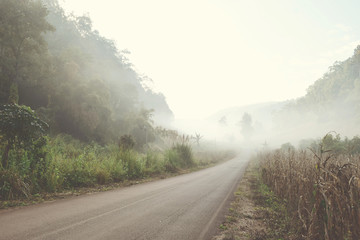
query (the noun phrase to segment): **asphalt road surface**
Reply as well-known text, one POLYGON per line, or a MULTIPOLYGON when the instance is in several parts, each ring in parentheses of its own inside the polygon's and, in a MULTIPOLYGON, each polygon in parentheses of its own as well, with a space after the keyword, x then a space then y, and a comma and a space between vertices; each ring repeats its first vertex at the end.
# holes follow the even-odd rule
POLYGON ((43 239, 49 240, 54 239, 75 240, 87 239, 122 239, 127 240, 138 239, 191 240, 210 239, 219 227, 234 191, 243 173, 247 160, 244 156, 239 156, 231 160, 211 168, 171 178, 110 191, 79 196, 32 206, 0 211, 0 239, 12 240, 10 239, 33 240, 43 239))

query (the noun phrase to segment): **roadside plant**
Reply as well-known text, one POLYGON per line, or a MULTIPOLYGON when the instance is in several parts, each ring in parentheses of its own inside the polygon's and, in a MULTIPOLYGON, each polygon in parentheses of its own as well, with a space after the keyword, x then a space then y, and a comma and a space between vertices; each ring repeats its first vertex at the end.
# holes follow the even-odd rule
POLYGON ((258 157, 261 163, 261 174, 263 182, 279 197, 287 202, 288 211, 292 214, 293 221, 301 238, 298 239, 314 240, 318 239, 333 240, 344 239, 353 240, 360 239, 360 167, 359 154, 348 154, 339 147, 343 144, 338 137, 333 138, 327 135, 321 141, 317 149, 299 150, 289 148, 287 149, 279 149, 269 153, 260 154, 258 157), (335 150, 329 149, 328 146, 336 146, 335 150))
POLYGON ((8 155, 10 150, 16 146, 21 147, 26 149, 30 149, 34 147, 33 144, 37 140, 40 148, 44 143, 45 145, 44 141, 39 140, 45 133, 48 128, 48 124, 43 121, 36 116, 33 110, 29 107, 22 105, 22 106, 15 104, 9 104, 5 105, 0 105, 0 129, 1 141, 5 146, 2 157, 2 167, 6 169, 8 166, 8 155))

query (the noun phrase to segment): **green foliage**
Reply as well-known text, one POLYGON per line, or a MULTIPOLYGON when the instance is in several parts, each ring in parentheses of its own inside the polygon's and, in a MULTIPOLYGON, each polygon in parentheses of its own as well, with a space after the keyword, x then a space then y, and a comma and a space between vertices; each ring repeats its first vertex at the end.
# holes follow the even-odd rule
POLYGON ((119 148, 126 149, 133 149, 135 145, 135 143, 136 143, 134 138, 130 135, 123 135, 122 137, 121 135, 119 146, 121 147, 119 148))
POLYGON ((346 151, 345 142, 342 142, 341 139, 340 134, 336 134, 334 137, 332 133, 325 135, 322 140, 321 143, 324 152, 325 151, 331 151, 334 153, 338 154, 343 153, 346 151))
POLYGON ((176 144, 170 149, 166 151, 165 158, 165 167, 167 171, 174 172, 181 168, 187 168, 195 166, 195 163, 191 147, 190 145, 183 143, 179 144, 176 144))
POLYGON ((192 151, 191 146, 187 144, 176 144, 173 148, 179 157, 181 162, 180 161, 180 166, 183 167, 191 167, 195 164, 192 151))
POLYGON ((159 113, 170 116, 172 115, 163 96, 155 93, 143 86, 142 77, 134 71, 124 54, 117 49, 114 42, 101 36, 98 32, 93 29, 91 19, 87 16, 66 15, 57 0, 24 0, 20 1, 2 0, 0 6, 0 103, 19 103, 29 106, 34 109, 49 123, 51 134, 65 133, 86 142, 96 141, 97 143, 104 144, 117 141, 121 135, 132 134, 136 141, 135 149, 141 150, 143 146, 155 140, 151 117, 152 113, 150 109, 159 107, 159 113))
POLYGON ((101 36, 97 31, 93 30, 91 19, 87 16, 66 15, 57 0, 20 0, 0 0, 0 104, 20 102, 21 106, 16 104, 0 106, 0 152, 3 166, 0 184, 1 199, 23 197, 43 191, 55 192, 63 189, 122 181, 128 179, 136 179, 169 171, 166 166, 170 166, 172 172, 195 165, 190 146, 176 146, 168 152, 175 156, 169 157, 162 152, 153 152, 149 151, 145 154, 138 152, 150 149, 150 143, 157 140, 164 145, 174 143, 178 135, 175 130, 168 136, 171 141, 163 140, 161 135, 154 128, 153 116, 159 114, 170 121, 172 114, 163 95, 155 93, 144 85, 144 77, 140 76, 131 65, 123 52, 118 51, 114 42, 101 36), (48 127, 46 123, 40 120, 31 108, 49 124, 51 138, 42 136, 48 127), (120 136, 126 136, 120 140, 120 147, 114 143, 118 141, 120 136))
MULTIPOLYGON (((89 145, 83 143, 68 136, 64 135, 50 140, 46 147, 42 148, 47 154, 35 167, 31 164, 34 154, 32 156, 26 149, 15 149, 10 152, 9 156, 12 163, 10 168, 15 175, 10 175, 13 177, 6 182, 14 182, 14 176, 24 176, 21 180, 29 184, 32 194, 43 190, 52 192, 77 187, 90 186, 128 179, 133 179, 143 177, 143 172, 141 158, 139 154, 129 151, 123 151, 113 144, 103 148, 95 143, 89 145)), ((10 194, 6 189, 13 191, 13 187, 3 188, 1 189, 8 194, 3 194, 4 197, 10 194)), ((6 187, 10 184, 0 183, 6 187)), ((21 196, 19 193, 16 197, 21 196)))
POLYGON ((36 155, 39 150, 45 143, 41 138, 45 132, 48 126, 44 121, 40 120, 30 108, 25 106, 20 106, 16 104, 11 104, 9 105, 0 105, 0 135, 2 136, 1 141, 5 144, 5 148, 3 152, 2 161, 2 167, 7 169, 8 165, 8 154, 10 150, 16 146, 31 150, 31 153, 36 155))
MULTIPOLYGON (((101 36, 97 31, 93 30, 91 19, 87 16, 66 15, 56 0, 46 0, 49 10, 48 20, 56 27, 57 31, 46 35, 50 53, 53 55, 54 70, 51 78, 47 83, 51 92, 45 93, 51 97, 45 113, 50 120, 51 129, 55 133, 65 133, 84 141, 94 141, 104 144, 116 141, 123 135, 132 135, 135 140, 135 148, 141 150, 145 144, 155 140, 151 119, 151 111, 143 108, 142 101, 152 102, 159 97, 148 89, 144 88, 141 77, 132 69, 125 55, 116 48, 114 42, 101 36)), ((156 102, 157 106, 167 105, 165 99, 156 102)), ((149 110, 152 106, 146 106, 149 110)))
MULTIPOLYGON (((33 194, 44 192, 54 192, 81 187, 90 187, 100 184, 106 184, 128 180, 134 180, 152 176, 178 172, 180 170, 213 163, 215 158, 222 159, 226 154, 218 155, 214 153, 209 155, 202 156, 199 163, 196 162, 190 146, 185 144, 178 144, 169 149, 164 152, 158 151, 148 151, 145 155, 134 150, 121 148, 116 144, 109 144, 102 146, 95 142, 89 143, 85 143, 75 139, 68 135, 59 135, 52 138, 42 137, 35 140, 29 147, 25 148, 21 145, 14 145, 9 152, 9 165, 7 169, 0 170, 0 199, 15 199, 27 197, 33 194)), ((4 152, 4 148, 0 148, 0 154, 4 152)))
POLYGON ((127 177, 127 179, 137 179, 143 177, 144 165, 145 165, 144 161, 136 152, 132 150, 126 149, 127 150, 122 150, 120 153, 120 159, 122 160, 127 177))
MULTIPOLYGON (((0 171, 2 176, 0 182, 0 199, 6 196, 9 198, 28 197, 32 192, 36 192, 46 188, 47 184, 48 184, 46 175, 49 170, 49 166, 50 164, 47 157, 47 153, 46 149, 47 139, 46 137, 40 137, 30 144, 25 148, 14 143, 8 153, 8 165, 0 171)), ((5 149, 0 149, 0 153, 6 151, 6 147, 5 149)))
POLYGON ((316 127, 315 131, 320 128, 319 133, 333 129, 347 131, 347 134, 351 134, 353 128, 359 124, 360 120, 360 97, 359 93, 360 89, 360 44, 354 51, 354 55, 342 62, 335 62, 324 75, 308 88, 305 96, 289 102, 282 110, 277 112, 274 116, 279 131, 288 131, 295 128, 302 130, 311 127, 316 127))
POLYGON ((0 170, 0 199, 11 199, 20 198, 24 196, 29 196, 30 192, 28 184, 24 182, 23 178, 15 171, 11 170, 0 170))
POLYGON ((284 151, 294 151, 295 149, 295 148, 292 144, 288 142, 289 143, 285 143, 281 145, 280 149, 284 151))
POLYGON ((26 146, 33 142, 45 133, 48 127, 46 123, 38 118, 30 107, 17 105, 18 104, 11 104, 9 105, 0 105, 0 133, 3 137, 5 141, 10 141, 11 143, 15 143, 26 146))
POLYGON ((18 85, 16 83, 12 83, 10 87, 9 99, 9 103, 14 104, 18 104, 19 98, 18 89, 18 85))
MULTIPOLYGON (((36 82, 44 76, 46 63, 46 45, 42 34, 54 29, 46 20, 47 11, 40 1, 26 0, 19 1, 7 0, 2 0, 0 3, 0 64, 1 68, 0 75, 0 102, 5 103, 10 95, 10 87, 13 83, 22 84, 25 82, 36 82)), ((13 103, 17 103, 13 94, 10 98, 13 103)))
POLYGON ((328 152, 334 155, 347 154, 351 155, 356 154, 360 154, 360 136, 355 136, 351 139, 345 137, 343 140, 340 135, 334 132, 329 132, 331 133, 326 134, 323 138, 316 141, 312 139, 304 140, 300 142, 300 149, 310 149, 314 152, 320 155, 320 154, 328 152))
POLYGON ((144 174, 147 176, 156 175, 165 172, 164 159, 164 157, 162 153, 160 152, 152 152, 150 151, 146 154, 145 159, 145 170, 144 174))

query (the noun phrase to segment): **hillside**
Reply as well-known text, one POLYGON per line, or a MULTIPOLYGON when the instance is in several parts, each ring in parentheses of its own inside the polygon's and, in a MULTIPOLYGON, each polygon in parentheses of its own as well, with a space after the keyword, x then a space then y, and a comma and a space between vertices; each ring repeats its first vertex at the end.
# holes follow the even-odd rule
POLYGON ((283 132, 296 130, 300 135, 297 137, 319 137, 330 131, 335 131, 348 136, 353 136, 359 134, 360 130, 359 126, 360 120, 360 45, 354 51, 354 55, 342 62, 335 62, 324 75, 308 88, 306 95, 298 99, 292 101, 285 105, 283 109, 275 114, 274 122, 277 124, 276 129, 283 132))
POLYGON ((217 132, 222 132, 226 139, 230 139, 240 141, 244 140, 241 134, 241 128, 239 124, 244 114, 247 113, 251 116, 251 122, 254 132, 251 138, 252 142, 258 145, 265 142, 273 144, 275 146, 289 141, 295 144, 301 139, 312 138, 318 138, 329 132, 334 131, 350 137, 358 135, 360 130, 360 45, 354 51, 354 55, 342 62, 335 62, 323 76, 312 84, 307 90, 306 95, 297 99, 280 102, 272 102, 249 105, 225 109, 218 112, 209 117, 208 121, 217 128, 217 132))
POLYGON ((85 141, 96 141, 100 143, 104 143, 115 140, 125 134, 132 134, 140 146, 143 142, 144 128, 148 129, 149 140, 154 139, 153 119, 156 125, 172 122, 173 114, 168 105, 164 96, 153 91, 145 85, 143 76, 139 75, 128 60, 125 53, 119 50, 114 42, 100 35, 97 31, 93 29, 91 19, 87 16, 66 15, 57 0, 44 0, 40 2, 28 0, 24 1, 15 1, 5 0, 1 2, 0 10, 2 28, 0 45, 1 49, 0 76, 0 103, 16 102, 29 106, 36 111, 41 118, 50 124, 51 134, 66 133, 85 141))

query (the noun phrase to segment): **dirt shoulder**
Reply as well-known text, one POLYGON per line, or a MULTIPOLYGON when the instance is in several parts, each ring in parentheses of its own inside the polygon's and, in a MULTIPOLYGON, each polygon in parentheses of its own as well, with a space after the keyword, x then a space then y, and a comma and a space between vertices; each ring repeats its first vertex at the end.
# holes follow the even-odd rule
POLYGON ((235 193, 235 200, 231 203, 226 220, 223 224, 219 226, 221 230, 219 234, 211 239, 214 240, 242 240, 285 239, 294 239, 290 233, 289 219, 286 215, 285 205, 270 192, 266 186, 261 183, 259 176, 259 170, 254 162, 250 162, 248 167, 235 193))

